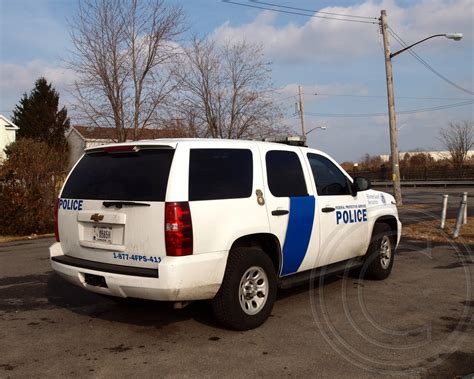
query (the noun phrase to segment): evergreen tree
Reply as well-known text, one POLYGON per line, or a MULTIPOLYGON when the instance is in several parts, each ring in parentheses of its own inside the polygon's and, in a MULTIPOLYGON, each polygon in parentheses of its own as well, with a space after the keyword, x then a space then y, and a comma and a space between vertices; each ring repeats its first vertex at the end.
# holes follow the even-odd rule
POLYGON ((19 127, 18 138, 28 138, 44 142, 53 148, 66 147, 65 133, 70 125, 70 121, 67 115, 67 110, 64 106, 61 110, 58 110, 59 102, 59 94, 45 78, 41 77, 35 82, 35 86, 29 96, 25 93, 13 112, 12 121, 19 127))

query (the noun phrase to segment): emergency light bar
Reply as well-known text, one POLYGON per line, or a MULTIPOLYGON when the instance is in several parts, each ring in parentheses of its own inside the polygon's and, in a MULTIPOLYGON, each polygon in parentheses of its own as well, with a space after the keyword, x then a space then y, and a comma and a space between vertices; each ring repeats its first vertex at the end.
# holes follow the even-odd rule
POLYGON ((298 135, 294 135, 292 136, 284 136, 268 137, 263 139, 263 141, 267 142, 271 142, 285 144, 294 146, 298 146, 307 147, 306 141, 306 137, 304 136, 298 135))

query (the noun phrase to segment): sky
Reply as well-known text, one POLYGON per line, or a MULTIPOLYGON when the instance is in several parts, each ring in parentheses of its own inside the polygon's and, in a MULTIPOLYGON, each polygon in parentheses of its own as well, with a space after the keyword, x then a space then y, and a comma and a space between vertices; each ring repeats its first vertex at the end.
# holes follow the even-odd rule
MULTIPOLYGON (((310 15, 303 16, 241 6, 217 0, 168 0, 169 4, 181 4, 186 15, 188 30, 182 37, 182 44, 193 34, 212 37, 219 42, 244 39, 262 45, 266 59, 272 63, 272 81, 275 88, 274 99, 284 112, 286 124, 296 133, 300 132, 300 122, 294 111, 299 85, 303 87, 306 130, 325 125, 325 130, 317 129, 308 134, 308 145, 324 151, 341 161, 357 161, 366 153, 373 155, 388 153, 390 148, 388 123, 383 45, 378 25, 370 23, 380 16, 381 9, 386 9, 390 28, 409 45, 432 34, 463 32, 463 39, 457 42, 443 38, 434 38, 419 45, 413 50, 443 76, 465 90, 461 90, 441 79, 406 52, 392 59, 400 150, 442 150, 443 146, 438 137, 440 129, 448 127, 449 122, 474 121, 474 2, 470 0, 321 0, 265 0, 270 3, 322 12, 346 14, 373 18, 355 18, 369 23, 351 22, 313 17, 324 13, 303 12, 282 8, 276 8, 310 15)), ((62 104, 68 106, 72 100, 70 93, 75 74, 65 66, 72 49, 68 26, 78 7, 76 0, 0 0, 0 113, 8 117, 24 93, 30 91, 38 77, 45 76, 60 93, 62 104)), ((242 4, 267 8, 264 1, 232 0, 242 4)), ((402 47, 391 35, 390 40, 392 52, 402 47)))

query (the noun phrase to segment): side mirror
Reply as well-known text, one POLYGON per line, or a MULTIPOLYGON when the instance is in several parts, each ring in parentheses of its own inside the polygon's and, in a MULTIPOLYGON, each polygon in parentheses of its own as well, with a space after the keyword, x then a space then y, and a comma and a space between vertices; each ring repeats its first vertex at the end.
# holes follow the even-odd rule
POLYGON ((370 180, 364 177, 356 177, 353 182, 352 188, 355 195, 358 192, 367 190, 371 188, 371 185, 370 180))

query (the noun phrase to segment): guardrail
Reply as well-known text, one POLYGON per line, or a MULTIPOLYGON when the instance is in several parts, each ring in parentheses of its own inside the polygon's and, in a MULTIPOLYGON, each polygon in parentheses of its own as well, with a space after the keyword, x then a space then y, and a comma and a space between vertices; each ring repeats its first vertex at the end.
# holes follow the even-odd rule
MULTIPOLYGON (((430 186, 434 187, 437 186, 441 187, 456 186, 461 187, 470 186, 474 186, 474 180, 444 181, 432 180, 415 180, 413 181, 401 181, 401 186, 414 187, 430 186)), ((377 187, 393 187, 393 181, 371 181, 372 186, 377 187)))

